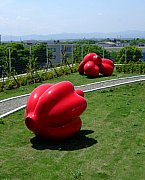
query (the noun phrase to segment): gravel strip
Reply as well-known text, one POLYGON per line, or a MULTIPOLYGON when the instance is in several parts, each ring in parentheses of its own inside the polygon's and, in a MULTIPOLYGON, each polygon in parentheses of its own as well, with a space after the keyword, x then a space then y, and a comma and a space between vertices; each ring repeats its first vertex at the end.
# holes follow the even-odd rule
MULTIPOLYGON (((86 92, 102 89, 119 85, 124 84, 135 82, 141 81, 145 81, 145 75, 140 75, 142 76, 135 76, 124 78, 115 79, 111 80, 104 81, 88 84, 79 86, 75 86, 76 89, 80 89, 86 92)), ((0 118, 4 117, 6 115, 4 114, 9 115, 8 111, 9 112, 14 112, 15 108, 17 111, 18 109, 21 105, 24 109, 24 105, 26 104, 29 94, 27 95, 20 96, 13 98, 8 98, 10 99, 0 101, 0 118)))
POLYGON ((0 117, 3 113, 4 114, 17 108, 26 104, 28 97, 29 96, 24 96, 26 97, 20 97, 8 100, 9 101, 0 102, 0 117))

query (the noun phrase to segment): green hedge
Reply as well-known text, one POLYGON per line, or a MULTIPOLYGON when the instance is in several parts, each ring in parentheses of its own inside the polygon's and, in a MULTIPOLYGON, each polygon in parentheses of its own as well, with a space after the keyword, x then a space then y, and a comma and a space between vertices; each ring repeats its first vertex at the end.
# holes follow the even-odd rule
POLYGON ((11 76, 11 78, 7 78, 5 81, 1 82, 0 83, 0 92, 4 91, 5 89, 10 90, 8 89, 13 89, 17 88, 21 86, 25 86, 27 85, 36 83, 44 81, 51 79, 53 79, 55 77, 59 77, 63 75, 70 74, 76 72, 77 72, 78 68, 78 65, 73 65, 71 66, 62 66, 59 68, 54 68, 48 71, 43 71, 32 73, 34 74, 27 73, 27 75, 18 77, 17 75, 14 80, 11 76))
POLYGON ((134 73, 141 74, 145 74, 145 63, 140 63, 142 64, 128 64, 116 65, 116 72, 119 73, 130 74, 134 73))

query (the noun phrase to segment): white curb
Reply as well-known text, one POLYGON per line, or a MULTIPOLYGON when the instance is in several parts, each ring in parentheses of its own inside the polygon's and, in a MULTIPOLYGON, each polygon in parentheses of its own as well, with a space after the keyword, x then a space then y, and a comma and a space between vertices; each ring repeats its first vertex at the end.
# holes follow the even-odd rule
POLYGON ((26 105, 22 105, 24 106, 21 106, 15 109, 8 112, 4 114, 0 115, 0 118, 3 118, 13 113, 22 109, 26 107, 26 105))
POLYGON ((15 99, 23 97, 31 95, 29 94, 25 94, 23 95, 17 96, 5 99, 0 101, 0 103, 14 99, 15 99))
MULTIPOLYGON (((84 90, 83 92, 85 93, 87 92, 91 92, 97 90, 99 90, 112 87, 116 86, 121 85, 132 83, 134 82, 145 81, 145 79, 140 79, 136 80, 133 80, 128 82, 124 82, 116 84, 105 86, 101 87, 88 90, 84 90)), ((77 88, 88 86, 90 85, 103 83, 108 82, 120 80, 127 79, 129 79, 137 77, 145 77, 145 75, 141 75, 139 76, 132 76, 124 78, 113 79, 109 80, 102 81, 88 84, 84 85, 76 86, 74 87, 77 88)), ((6 117, 7 116, 26 107, 26 105, 22 105, 24 106, 21 106, 15 109, 1 115, 0 114, 0 118, 6 117)), ((23 97, 31 95, 29 94, 23 94, 25 95, 17 96, 5 99, 0 101, 0 103, 14 99, 23 97)))

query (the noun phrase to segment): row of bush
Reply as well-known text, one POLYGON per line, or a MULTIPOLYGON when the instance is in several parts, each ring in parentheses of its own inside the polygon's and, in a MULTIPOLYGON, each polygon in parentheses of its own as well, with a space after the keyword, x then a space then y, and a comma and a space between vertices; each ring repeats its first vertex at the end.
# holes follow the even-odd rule
POLYGON ((128 64, 116 65, 116 72, 118 73, 131 74, 135 73, 136 75, 136 73, 139 74, 145 74, 145 63, 140 63, 142 64, 128 64))
MULTIPOLYGON (((77 72, 78 68, 78 65, 77 64, 70 66, 71 65, 60 66, 60 68, 52 68, 51 70, 47 71, 39 71, 26 73, 28 74, 24 76, 15 76, 7 78, 4 80, 0 82, 0 92, 5 91, 3 90, 8 90, 17 88, 21 86, 25 86, 31 84, 42 82, 47 80, 52 79, 55 77, 59 77, 63 75, 71 74, 72 73, 77 72)), ((145 74, 145 63, 140 63, 142 64, 128 64, 116 65, 116 73, 133 74, 133 73, 140 74, 145 74)))
POLYGON ((73 66, 65 65, 67 66, 62 66, 59 68, 52 68, 51 70, 47 71, 37 71, 33 73, 28 73, 24 76, 16 76, 7 78, 1 82, 0 83, 0 92, 5 91, 3 90, 8 90, 17 88, 21 86, 25 86, 31 84, 37 83, 51 79, 53 79, 55 77, 59 77, 63 75, 71 74, 72 73, 77 72, 78 66, 79 65, 71 65, 73 66))

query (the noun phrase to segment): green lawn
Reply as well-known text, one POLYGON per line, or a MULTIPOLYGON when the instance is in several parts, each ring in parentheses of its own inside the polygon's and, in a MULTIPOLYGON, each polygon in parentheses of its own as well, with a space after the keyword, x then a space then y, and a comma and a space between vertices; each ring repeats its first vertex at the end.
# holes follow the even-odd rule
POLYGON ((88 104, 86 111, 81 116, 83 122, 82 129, 78 135, 64 142, 51 142, 35 137, 25 126, 23 117, 24 109, 12 115, 0 120, 0 179, 10 180, 8 179, 47 180, 71 180, 75 179, 96 180, 102 179, 119 180, 144 180, 145 178, 145 83, 135 83, 88 93, 84 93, 88 104))
POLYGON ((113 79, 117 78, 131 76, 136 75, 138 74, 120 74, 115 72, 115 70, 114 69, 114 74, 112 76, 108 77, 104 77, 101 75, 97 78, 88 78, 88 77, 84 75, 84 76, 79 75, 79 73, 75 73, 68 75, 64 75, 60 77, 56 78, 40 83, 38 83, 26 86, 23 86, 17 89, 9 90, 5 90, 4 92, 0 92, 0 100, 15 96, 16 96, 29 93, 35 88, 39 85, 43 83, 56 83, 62 81, 66 81, 66 80, 71 82, 76 86, 84 84, 87 84, 95 82, 100 81, 111 79, 113 79))

